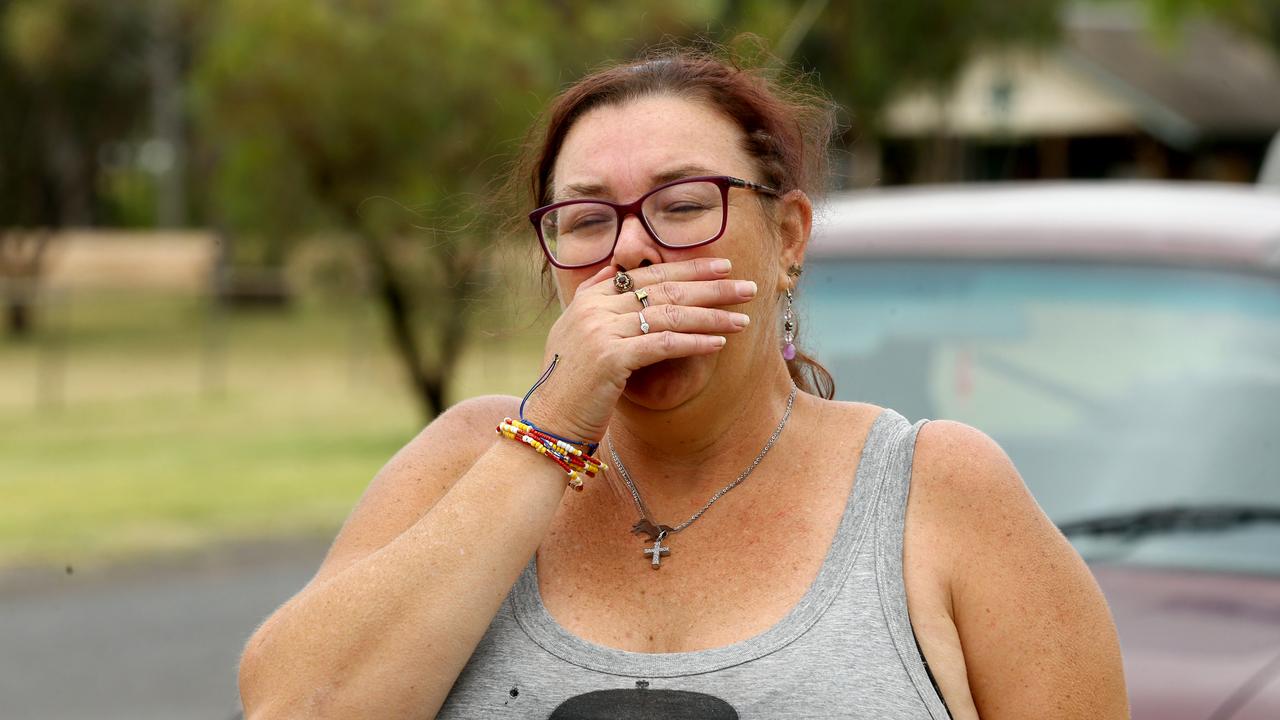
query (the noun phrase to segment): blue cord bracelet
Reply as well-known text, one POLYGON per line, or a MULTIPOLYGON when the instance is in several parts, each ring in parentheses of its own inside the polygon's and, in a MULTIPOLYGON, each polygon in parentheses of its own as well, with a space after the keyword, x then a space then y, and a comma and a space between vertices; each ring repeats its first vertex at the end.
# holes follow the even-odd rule
POLYGON ((583 446, 587 451, 586 455, 594 455, 600 444, 587 441, 569 439, 548 431, 538 426, 526 418, 524 413, 525 405, 531 396, 550 376, 557 366, 560 354, 555 354, 549 366, 540 377, 526 393, 522 399, 519 409, 520 420, 536 430, 555 439, 574 445, 583 446))

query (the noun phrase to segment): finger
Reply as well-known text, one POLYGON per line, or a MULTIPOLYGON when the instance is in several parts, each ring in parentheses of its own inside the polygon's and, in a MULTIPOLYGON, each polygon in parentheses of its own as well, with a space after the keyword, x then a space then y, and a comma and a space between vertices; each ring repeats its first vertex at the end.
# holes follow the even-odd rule
MULTIPOLYGON (((722 258, 697 258, 692 260, 655 264, 627 271, 627 275, 631 277, 634 288, 645 287, 665 282, 676 282, 719 279, 727 277, 732 268, 730 261, 722 258)), ((611 279, 618 273, 616 267, 609 265, 609 282, 596 281, 594 275, 591 280, 598 291, 604 294, 619 294, 611 279)))
POLYGON ((616 272, 612 265, 605 265, 592 276, 579 284, 577 291, 581 292, 586 289, 598 285, 604 287, 604 280, 613 278, 616 272))
MULTIPOLYGON (((703 281, 666 282, 646 288, 651 306, 670 305, 712 307, 745 303, 753 299, 758 291, 757 283, 749 280, 711 280, 703 281)), ((609 305, 616 311, 621 312, 634 309, 640 304, 634 293, 625 293, 609 305)))
POLYGON ((682 333, 671 331, 661 331, 622 340, 629 367, 638 368, 668 359, 710 354, 718 351, 724 347, 726 340, 723 336, 715 335, 682 333))
MULTIPOLYGON (((684 333, 705 334, 739 333, 749 325, 751 319, 746 314, 724 310, 694 306, 672 305, 660 305, 651 307, 643 311, 643 316, 649 327, 649 332, 674 331, 684 333)), ((641 313, 636 312, 619 315, 617 319, 620 337, 629 337, 642 333, 640 322, 641 313)))

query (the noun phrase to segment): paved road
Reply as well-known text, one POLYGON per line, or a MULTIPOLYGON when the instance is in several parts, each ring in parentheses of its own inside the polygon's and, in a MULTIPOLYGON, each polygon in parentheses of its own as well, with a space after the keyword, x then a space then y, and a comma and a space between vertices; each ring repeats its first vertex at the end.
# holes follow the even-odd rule
POLYGON ((198 557, 68 573, 61 567, 0 575, 0 718, 7 720, 227 720, 240 714, 234 673, 242 643, 263 618, 306 583, 324 554, 325 542, 314 539, 220 549, 198 557))

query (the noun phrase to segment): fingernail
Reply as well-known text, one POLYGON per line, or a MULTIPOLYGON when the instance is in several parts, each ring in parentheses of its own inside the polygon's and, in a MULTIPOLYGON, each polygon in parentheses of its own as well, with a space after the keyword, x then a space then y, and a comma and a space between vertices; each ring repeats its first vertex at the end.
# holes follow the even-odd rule
POLYGON ((744 281, 738 281, 735 286, 738 293, 745 296, 754 296, 757 291, 757 284, 753 281, 746 280, 744 281))
POLYGON ((722 336, 712 336, 712 342, 713 346, 718 347, 723 347, 726 343, 726 338, 722 336))
POLYGON ((728 273, 731 269, 731 262, 726 259, 716 259, 711 261, 710 266, 712 271, 721 274, 728 273))
POLYGON ((734 325, 740 328, 747 327, 750 322, 750 318, 748 315, 740 313, 731 313, 731 319, 734 325))

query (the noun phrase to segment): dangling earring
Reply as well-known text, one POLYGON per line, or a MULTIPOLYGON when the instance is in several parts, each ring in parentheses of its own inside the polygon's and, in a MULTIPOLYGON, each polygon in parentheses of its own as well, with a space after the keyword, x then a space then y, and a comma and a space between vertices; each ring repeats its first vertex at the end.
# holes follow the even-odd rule
POLYGON ((793 291, 789 288, 785 291, 786 299, 786 305, 782 316, 783 322, 783 343, 782 354, 785 360, 790 361, 794 359, 796 355, 796 349, 794 344, 794 340, 796 325, 792 307, 793 299, 793 291))

